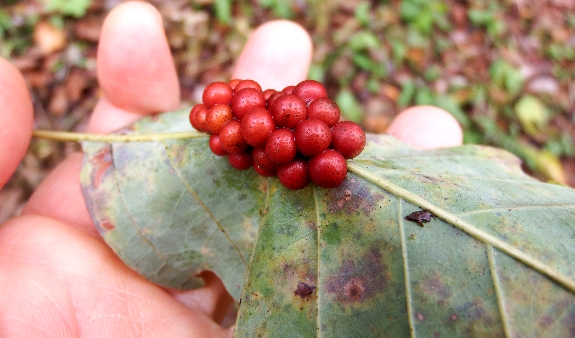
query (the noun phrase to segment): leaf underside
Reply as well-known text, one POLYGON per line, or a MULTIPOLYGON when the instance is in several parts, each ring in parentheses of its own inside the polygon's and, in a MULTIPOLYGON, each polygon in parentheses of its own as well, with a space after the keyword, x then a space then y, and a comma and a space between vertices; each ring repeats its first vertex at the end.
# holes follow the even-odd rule
MULTIPOLYGON (((349 163, 349 175, 338 189, 321 189, 312 184, 300 192, 284 189, 277 179, 259 178, 253 170, 239 172, 230 167, 226 159, 214 156, 207 147, 208 137, 158 142, 118 143, 84 143, 85 156, 81 177, 83 191, 92 219, 109 245, 131 267, 155 283, 185 289, 203 285, 198 273, 212 269, 222 280, 234 298, 241 301, 235 335, 239 337, 311 337, 417 336, 426 337, 565 337, 575 335, 575 191, 570 188, 542 183, 523 174, 515 157, 503 151, 487 147, 467 146, 431 151, 414 150, 388 136, 369 136, 365 152, 349 163), (427 208, 437 217, 422 226, 404 219, 409 213, 427 208)), ((121 133, 158 133, 188 131, 187 111, 179 111, 141 120, 121 133)))

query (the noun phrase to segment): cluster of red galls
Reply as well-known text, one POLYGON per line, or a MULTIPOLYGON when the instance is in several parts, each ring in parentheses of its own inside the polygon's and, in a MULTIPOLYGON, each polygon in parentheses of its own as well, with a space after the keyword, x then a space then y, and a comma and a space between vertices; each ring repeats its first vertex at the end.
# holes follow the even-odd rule
POLYGON ((219 156, 228 155, 228 160, 232 167, 239 170, 245 170, 251 167, 260 175, 266 177, 277 176, 279 180, 286 188, 296 190, 306 187, 310 180, 320 187, 332 188, 341 184, 347 173, 347 164, 345 160, 358 156, 365 146, 365 134, 357 124, 347 121, 339 122, 340 111, 336 103, 329 99, 325 88, 321 83, 311 80, 306 80, 294 86, 289 86, 280 91, 270 89, 263 91, 258 83, 252 80, 236 80, 227 83, 217 82, 209 84, 204 91, 202 96, 203 104, 194 105, 190 113, 190 122, 196 130, 211 133, 209 146, 213 153, 219 156))

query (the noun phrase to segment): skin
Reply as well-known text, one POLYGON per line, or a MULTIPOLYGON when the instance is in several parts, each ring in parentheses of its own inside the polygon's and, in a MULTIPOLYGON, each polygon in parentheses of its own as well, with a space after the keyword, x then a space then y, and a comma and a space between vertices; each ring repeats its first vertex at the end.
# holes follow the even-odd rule
MULTIPOLYGON (((232 301, 218 277, 208 272, 203 274, 207 286, 192 291, 167 290, 146 281, 124 265, 106 245, 94 228, 83 200, 78 179, 82 154, 74 154, 66 159, 45 180, 29 200, 21 214, 0 226, 0 336, 98 337, 151 336, 184 337, 231 337, 232 331, 221 328, 218 324, 232 301)), ((141 2, 121 4, 111 11, 103 26, 98 55, 98 79, 104 95, 94 110, 88 129, 92 133, 108 133, 149 114, 177 108, 179 103, 179 85, 159 14, 152 6, 141 2)), ((247 43, 237 63, 233 78, 250 78, 259 82, 263 88, 281 89, 304 79, 311 60, 311 39, 301 27, 287 21, 277 21, 264 24, 256 30, 247 43)), ((0 58, 0 122, 3 127, 0 133, 0 187, 5 184, 23 157, 30 140, 33 116, 31 100, 24 79, 13 66, 0 58)), ((450 115, 434 107, 416 107, 403 112, 389 128, 390 133, 408 143, 421 148, 434 148, 461 144, 461 130, 450 115), (433 119, 433 129, 427 121, 428 117, 433 119)))

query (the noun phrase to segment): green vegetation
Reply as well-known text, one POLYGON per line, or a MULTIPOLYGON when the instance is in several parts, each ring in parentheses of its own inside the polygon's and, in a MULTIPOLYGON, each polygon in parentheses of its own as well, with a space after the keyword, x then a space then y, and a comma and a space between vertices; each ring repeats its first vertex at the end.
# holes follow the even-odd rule
POLYGON ((92 0, 49 0, 46 5, 47 10, 72 16, 78 18, 84 16, 92 2, 92 0))
MULTIPOLYGON (((452 0, 355 1, 350 4, 323 0, 296 1, 258 0, 238 2, 227 0, 176 2, 152 1, 163 15, 167 34, 182 81, 183 100, 191 104, 197 99, 192 94, 208 82, 230 78, 234 60, 249 35, 259 24, 273 19, 288 18, 297 22, 311 33, 315 49, 309 77, 324 82, 329 94, 342 106, 346 118, 360 122, 367 131, 381 132, 400 111, 414 104, 433 104, 448 110, 463 125, 465 142, 491 145, 508 149, 522 158, 528 171, 543 180, 575 185, 575 41, 575 6, 569 2, 470 0, 463 2, 452 0)), ((8 1, 0 10, 0 55, 15 62, 29 80, 36 106, 38 126, 44 129, 74 130, 86 122, 98 95, 94 70, 97 40, 87 27, 101 25, 107 9, 99 2, 88 0, 46 0, 32 7, 29 1, 8 1), (40 24, 46 23, 66 39, 65 46, 42 55, 38 54, 38 38, 34 38, 40 24), (79 72, 84 80, 80 98, 70 99, 58 110, 58 99, 71 71, 79 72)), ((43 148, 41 154, 57 154, 30 162, 41 170, 47 170, 64 151, 63 146, 53 145, 50 152, 43 148)), ((30 181, 17 173, 13 182, 30 181)))

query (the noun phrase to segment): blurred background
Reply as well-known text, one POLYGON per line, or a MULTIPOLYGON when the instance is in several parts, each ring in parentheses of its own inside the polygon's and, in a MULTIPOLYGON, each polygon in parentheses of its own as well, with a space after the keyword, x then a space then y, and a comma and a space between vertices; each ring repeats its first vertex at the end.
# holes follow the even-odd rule
MULTIPOLYGON (((293 20, 307 29, 314 42, 313 62, 308 77, 322 82, 339 105, 345 118, 360 123, 367 132, 384 132, 391 121, 401 110, 411 105, 436 105, 449 111, 464 128, 464 143, 489 145, 507 149, 522 158, 525 171, 541 180, 575 187, 575 0, 569 0, 314 0, 260 0, 242 1, 220 0, 157 0, 152 2, 161 13, 182 86, 182 106, 190 106, 199 101, 204 87, 212 81, 228 81, 236 58, 249 35, 260 24, 273 19, 284 18, 293 20)), ((37 129, 83 132, 92 109, 102 93, 98 89, 95 71, 97 43, 103 21, 110 9, 122 1, 116 0, 0 0, 0 55, 13 63, 25 76, 30 88, 35 110, 37 129)), ((56 164, 70 153, 80 149, 77 144, 35 139, 17 171, 4 189, 0 191, 0 222, 18 213, 30 194, 56 164)))

